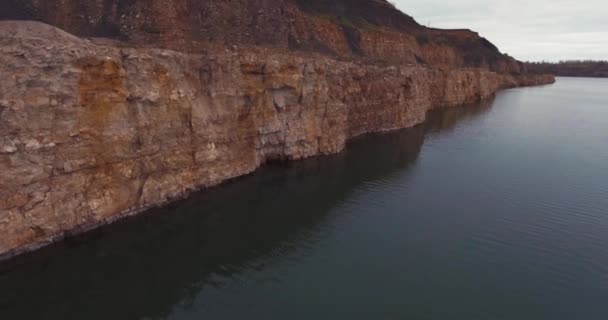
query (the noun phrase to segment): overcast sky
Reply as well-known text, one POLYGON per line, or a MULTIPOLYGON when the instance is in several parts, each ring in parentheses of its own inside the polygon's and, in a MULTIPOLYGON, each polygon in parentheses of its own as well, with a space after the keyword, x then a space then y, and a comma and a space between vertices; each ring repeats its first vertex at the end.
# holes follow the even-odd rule
POLYGON ((608 60, 608 0, 440 0, 393 0, 399 8, 416 19, 419 23, 439 28, 467 28, 475 30, 495 44, 503 51, 521 60, 541 61, 539 60, 555 61, 563 59, 595 59, 608 60))

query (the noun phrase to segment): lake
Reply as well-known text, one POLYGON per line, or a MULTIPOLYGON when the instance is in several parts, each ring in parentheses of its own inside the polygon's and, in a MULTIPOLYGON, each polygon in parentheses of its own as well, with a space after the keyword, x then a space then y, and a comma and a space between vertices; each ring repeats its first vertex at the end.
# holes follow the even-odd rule
POLYGON ((555 85, 502 91, 495 99, 470 106, 432 111, 425 124, 401 131, 356 138, 342 154, 290 163, 266 166, 254 174, 196 194, 183 201, 0 264, 0 319, 442 319, 557 319, 608 320, 608 80, 560 78, 555 85))

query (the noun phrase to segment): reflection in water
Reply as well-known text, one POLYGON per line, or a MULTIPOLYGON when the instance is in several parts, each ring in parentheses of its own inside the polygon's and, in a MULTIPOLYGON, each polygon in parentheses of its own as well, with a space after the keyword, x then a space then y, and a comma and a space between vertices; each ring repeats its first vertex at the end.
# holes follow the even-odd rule
POLYGON ((421 150, 426 134, 450 130, 462 119, 477 116, 488 110, 492 102, 488 101, 473 106, 432 111, 424 125, 392 133, 371 135, 355 139, 343 154, 266 167, 252 175, 194 195, 188 199, 51 247, 0 265, 0 319, 62 319, 66 318, 133 319, 167 317, 176 306, 191 304, 202 291, 218 289, 227 284, 237 282, 252 272, 258 272, 277 262, 291 259, 295 262, 331 232, 331 209, 341 204, 361 184, 389 178, 414 164, 421 150))

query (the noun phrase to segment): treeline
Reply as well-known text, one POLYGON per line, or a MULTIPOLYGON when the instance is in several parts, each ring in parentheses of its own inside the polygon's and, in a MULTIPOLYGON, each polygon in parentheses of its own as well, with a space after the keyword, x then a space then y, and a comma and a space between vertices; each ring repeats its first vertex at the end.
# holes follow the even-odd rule
POLYGON ((569 60, 567 61, 561 61, 557 63, 543 62, 527 62, 526 65, 528 72, 532 73, 543 74, 549 73, 558 76, 585 77, 608 77, 608 61, 586 60, 569 60))

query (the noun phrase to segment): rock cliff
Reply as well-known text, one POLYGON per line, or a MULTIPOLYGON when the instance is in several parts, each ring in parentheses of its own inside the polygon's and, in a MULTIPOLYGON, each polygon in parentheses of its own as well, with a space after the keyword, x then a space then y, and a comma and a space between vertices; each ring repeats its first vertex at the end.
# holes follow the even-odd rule
POLYGON ((41 22, 0 21, 0 215, 0 256, 9 257, 184 196, 188 192, 252 172, 267 161, 296 159, 339 152, 350 138, 365 133, 409 127, 423 122, 427 111, 435 107, 460 105, 488 97, 503 88, 554 82, 553 77, 526 75, 519 67, 519 63, 501 54, 471 31, 446 31, 425 29, 381 0, 353 1, 361 4, 350 8, 345 1, 254 1, 203 1, 175 0, 167 7, 165 1, 1 1, 0 10, 5 17, 43 20, 82 36, 109 37, 113 40, 83 39, 41 22), (487 51, 467 52, 469 46, 484 45, 487 51), (153 20, 149 12, 167 11, 153 20), (363 19, 356 22, 339 20, 343 17, 363 19), (224 19, 225 25, 209 22, 224 19), (245 19, 241 15, 259 11, 245 19), (435 39, 445 36, 444 43, 435 39))

